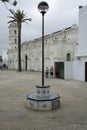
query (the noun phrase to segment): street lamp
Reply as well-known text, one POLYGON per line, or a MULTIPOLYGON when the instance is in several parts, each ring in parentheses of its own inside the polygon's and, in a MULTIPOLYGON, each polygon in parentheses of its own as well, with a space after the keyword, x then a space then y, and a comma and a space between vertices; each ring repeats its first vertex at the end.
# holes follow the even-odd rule
POLYGON ((42 15, 42 85, 36 85, 36 92, 29 93, 27 96, 27 106, 30 108, 37 110, 52 110, 56 109, 60 107, 60 96, 56 93, 50 93, 50 85, 44 85, 44 14, 48 11, 49 7, 47 3, 43 1, 39 3, 38 6, 39 11, 42 15))
POLYGON ((44 14, 48 11, 49 7, 49 5, 44 1, 40 2, 38 5, 38 9, 39 11, 42 15, 42 86, 44 86, 44 14))

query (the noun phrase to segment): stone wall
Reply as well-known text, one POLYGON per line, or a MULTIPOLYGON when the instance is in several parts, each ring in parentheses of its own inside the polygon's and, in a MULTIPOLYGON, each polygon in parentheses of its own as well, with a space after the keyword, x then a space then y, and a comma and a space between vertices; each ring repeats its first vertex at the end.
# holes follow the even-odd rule
MULTIPOLYGON (((73 61, 75 57, 75 51, 76 51, 78 46, 77 43, 78 28, 77 25, 72 25, 72 26, 59 31, 55 32, 51 34, 46 35, 44 39, 44 44, 45 42, 44 49, 45 67, 51 68, 49 67, 53 66, 54 68, 54 62, 63 61, 67 61, 67 54, 70 54, 71 58, 70 61, 73 61)), ((25 70, 41 71, 42 63, 42 39, 40 38, 36 38, 38 39, 34 39, 34 40, 22 43, 21 49, 22 63, 22 69, 25 70)), ((18 65, 18 58, 17 53, 18 55, 18 49, 16 48, 12 48, 8 50, 9 64, 9 69, 17 69, 18 65)))

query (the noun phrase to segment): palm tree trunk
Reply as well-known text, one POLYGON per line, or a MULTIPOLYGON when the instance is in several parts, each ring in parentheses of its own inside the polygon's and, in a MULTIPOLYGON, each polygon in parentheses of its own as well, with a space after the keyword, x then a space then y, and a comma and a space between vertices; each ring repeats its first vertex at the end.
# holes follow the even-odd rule
POLYGON ((21 72, 21 25, 18 25, 18 72, 21 72))

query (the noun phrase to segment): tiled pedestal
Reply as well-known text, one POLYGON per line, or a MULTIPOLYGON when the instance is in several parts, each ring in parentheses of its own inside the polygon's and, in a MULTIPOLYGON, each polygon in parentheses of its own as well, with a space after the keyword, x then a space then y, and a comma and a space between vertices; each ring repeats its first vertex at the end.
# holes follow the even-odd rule
POLYGON ((50 93, 50 86, 48 85, 41 86, 43 85, 37 85, 36 88, 36 92, 29 93, 27 96, 27 106, 30 108, 37 110, 52 110, 56 109, 60 107, 60 96, 58 94, 54 93, 50 93))

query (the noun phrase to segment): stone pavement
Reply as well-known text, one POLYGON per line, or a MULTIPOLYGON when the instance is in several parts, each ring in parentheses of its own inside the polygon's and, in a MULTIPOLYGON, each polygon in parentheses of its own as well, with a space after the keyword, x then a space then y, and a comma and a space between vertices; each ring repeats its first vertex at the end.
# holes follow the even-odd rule
POLYGON ((8 71, 0 70, 0 130, 87 130, 87 82, 76 81, 70 80, 69 81, 52 78, 49 78, 45 79, 46 84, 50 85, 51 87, 51 92, 55 92, 59 93, 60 96, 61 106, 59 109, 51 111, 37 111, 27 108, 26 101, 27 94, 30 92, 34 92, 36 89, 35 85, 36 86, 37 84, 41 84, 41 73, 35 72, 24 72, 8 71))

